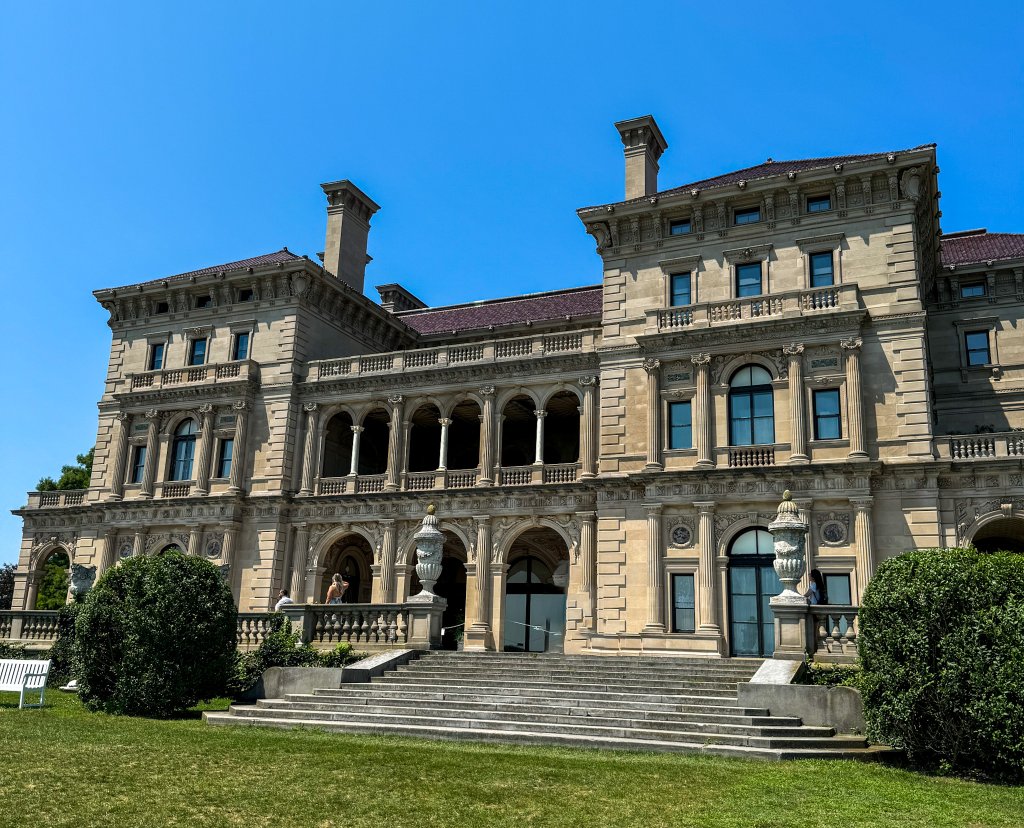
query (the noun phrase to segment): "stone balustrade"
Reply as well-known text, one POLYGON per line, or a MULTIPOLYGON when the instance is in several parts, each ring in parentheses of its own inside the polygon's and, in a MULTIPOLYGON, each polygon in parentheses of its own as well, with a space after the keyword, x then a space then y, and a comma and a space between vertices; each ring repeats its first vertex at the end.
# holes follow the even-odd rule
POLYGON ((843 605, 811 605, 809 609, 809 622, 812 629, 809 639, 813 644, 813 658, 818 661, 851 662, 856 660, 857 650, 858 607, 843 605))
POLYGON ((12 640, 31 645, 50 644, 56 641, 58 628, 58 610, 31 610, 27 611, 13 610, 0 611, 0 639, 12 640))
POLYGON ((440 647, 440 620, 445 604, 407 602, 403 604, 291 604, 281 608, 302 642, 321 649, 330 649, 342 643, 350 644, 354 649, 370 651, 399 647, 430 649, 440 647))
POLYGON ((307 380, 311 382, 329 381, 339 378, 386 373, 400 373, 451 366, 529 359, 565 353, 592 352, 596 345, 594 331, 540 334, 529 337, 490 340, 482 343, 457 344, 380 354, 352 356, 339 359, 312 361, 308 364, 307 380))
POLYGON ((971 461, 989 459, 1016 458, 1024 458, 1024 431, 1014 431, 967 435, 954 435, 936 440, 939 458, 954 461, 971 461))
POLYGON ((258 364, 250 359, 232 362, 202 365, 126 374, 125 378, 131 391, 146 391, 195 385, 245 381, 258 378, 258 364))
MULTIPOLYGON (((501 468, 497 469, 497 485, 508 486, 569 483, 579 480, 581 463, 549 464, 501 468)), ((411 492, 447 490, 472 488, 478 484, 480 469, 462 470, 439 470, 416 472, 407 472, 402 475, 401 490, 411 492)), ((321 496, 332 496, 381 492, 385 490, 386 475, 350 475, 342 477, 330 477, 318 478, 314 483, 314 494, 321 496)))
POLYGON ((165 481, 159 485, 161 496, 167 498, 176 498, 189 496, 192 490, 194 483, 193 481, 165 481))
POLYGON ((777 294, 703 303, 680 307, 651 309, 646 312, 647 323, 645 332, 649 334, 695 327, 706 327, 777 318, 791 318, 839 311, 854 310, 860 307, 859 293, 856 285, 848 284, 794 291, 777 294))
POLYGON ((87 490, 41 491, 27 492, 27 508, 31 509, 44 508, 59 508, 80 505, 84 502, 87 490))
POLYGON ((237 624, 236 641, 238 649, 247 650, 256 648, 264 641, 271 629, 272 613, 245 613, 239 612, 237 616, 237 624))
POLYGON ((724 452, 726 456, 728 467, 735 468, 766 467, 776 465, 776 445, 760 445, 758 446, 730 447, 718 450, 720 454, 724 452))

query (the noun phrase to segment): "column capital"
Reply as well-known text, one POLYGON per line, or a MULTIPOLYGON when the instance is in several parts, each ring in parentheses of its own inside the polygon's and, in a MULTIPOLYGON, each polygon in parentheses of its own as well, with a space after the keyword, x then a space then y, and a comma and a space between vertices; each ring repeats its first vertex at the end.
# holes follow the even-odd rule
POLYGON ((579 511, 574 514, 579 518, 584 521, 591 521, 596 520, 597 515, 596 511, 591 510, 589 511, 579 511))
POLYGON ((472 519, 478 524, 486 524, 491 521, 492 517, 491 515, 473 515, 472 519))
POLYGON ((354 425, 350 427, 351 431, 355 434, 363 433, 365 427, 360 425, 354 425))
POLYGON ((660 360, 656 358, 647 358, 643 360, 642 367, 650 374, 657 372, 661 366, 660 360))
POLYGON ((716 501, 703 501, 701 502, 694 502, 693 504, 698 510, 700 514, 710 514, 714 512, 716 505, 716 501))
POLYGON ((598 377, 593 375, 579 377, 578 382, 582 387, 587 388, 595 387, 598 382, 598 377))
POLYGON ((538 409, 533 412, 537 418, 545 418, 549 412, 543 409, 538 409))
POLYGON ((445 417, 441 417, 443 418, 439 418, 438 423, 443 427, 447 427, 451 425, 453 419, 445 417))
POLYGON ((238 400, 233 402, 231 406, 233 410, 240 413, 245 411, 248 407, 248 402, 245 400, 238 400))
POLYGON ((208 403, 203 403, 198 408, 198 412, 204 416, 204 417, 208 417, 213 414, 215 409, 213 405, 208 403))
POLYGON ((790 343, 789 345, 783 346, 782 350, 784 354, 792 358, 799 357, 804 352, 805 348, 804 343, 790 343))
POLYGON ((864 511, 868 510, 872 507, 874 500, 874 496, 864 496, 862 497, 854 497, 850 498, 850 502, 853 507, 859 511, 864 511))
POLYGON ((644 507, 647 511, 649 517, 658 516, 663 512, 664 504, 658 503, 650 503, 648 504, 644 504, 644 507))
POLYGON ((847 351, 854 352, 860 349, 863 343, 862 338, 858 336, 859 337, 851 337, 840 340, 840 347, 847 351))
POLYGON ((711 355, 707 353, 699 353, 691 356, 691 362, 699 368, 706 368, 710 363, 711 359, 711 355))
POLYGON ((161 412, 156 409, 149 409, 144 413, 144 417, 149 420, 158 424, 161 417, 161 412))
POLYGON ((491 385, 485 385, 480 388, 479 391, 480 394, 485 397, 493 397, 496 392, 495 386, 491 385))
POLYGON ((311 414, 317 411, 319 407, 319 404, 315 402, 308 402, 303 404, 303 410, 311 414))
POLYGON ((400 406, 404 401, 404 397, 400 394, 390 394, 387 399, 390 404, 394 406, 400 406))
POLYGON ((131 415, 125 411, 119 411, 114 415, 116 419, 124 423, 131 419, 131 415))

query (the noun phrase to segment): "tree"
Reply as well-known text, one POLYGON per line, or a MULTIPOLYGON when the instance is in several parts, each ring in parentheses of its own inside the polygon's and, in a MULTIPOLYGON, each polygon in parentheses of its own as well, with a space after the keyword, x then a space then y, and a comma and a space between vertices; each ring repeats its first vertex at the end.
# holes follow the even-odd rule
POLYGON ((8 563, 0 566, 0 610, 7 610, 11 609, 13 598, 14 580, 14 576, 16 569, 16 565, 12 563, 8 563))
POLYGON ((66 604, 69 584, 68 578, 70 570, 70 562, 67 554, 62 551, 56 551, 49 556, 43 566, 43 574, 38 590, 34 609, 51 610, 59 609, 66 604))
POLYGON ((61 474, 58 480, 54 481, 52 477, 45 477, 40 479, 36 487, 36 491, 75 490, 88 488, 90 484, 95 448, 94 446, 87 453, 76 456, 77 465, 66 465, 62 467, 61 474))

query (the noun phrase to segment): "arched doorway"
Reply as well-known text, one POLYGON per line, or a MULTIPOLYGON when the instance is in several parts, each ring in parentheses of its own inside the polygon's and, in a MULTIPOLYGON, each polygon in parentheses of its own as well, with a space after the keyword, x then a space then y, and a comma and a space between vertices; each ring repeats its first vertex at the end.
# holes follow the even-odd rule
POLYGON ((70 560, 66 552, 60 548, 56 548, 47 555, 39 568, 39 581, 34 603, 34 609, 41 610, 54 610, 59 609, 67 603, 67 599, 69 584, 70 560))
POLYGON ((773 538, 764 528, 750 528, 737 535, 730 544, 728 577, 729 587, 730 650, 732 656, 771 656, 774 649, 774 620, 769 601, 783 590, 773 566, 774 556, 773 538))
POLYGON ((388 411, 382 408, 377 408, 365 415, 362 422, 363 429, 359 446, 357 474, 362 475, 373 475, 384 474, 387 469, 390 415, 388 411))
POLYGON ((978 551, 985 552, 1007 551, 1017 553, 1024 553, 1024 519, 1017 517, 1004 517, 987 522, 977 530, 972 539, 972 544, 978 551))
POLYGON ((340 573, 349 584, 343 598, 343 603, 369 603, 371 599, 373 554, 369 544, 362 536, 353 534, 344 537, 334 542, 324 556, 324 570, 314 602, 323 604, 334 573, 340 573))
POLYGON ((532 399, 525 395, 519 395, 508 401, 502 410, 501 429, 501 448, 500 465, 505 468, 530 465, 536 461, 536 407, 532 399))
MULTIPOLYGON (((466 592, 466 550, 460 539, 452 532, 444 531, 445 541, 442 552, 442 572, 433 590, 436 594, 446 599, 447 605, 442 616, 442 626, 445 630, 440 647, 450 650, 458 649, 458 642, 462 640, 465 628, 466 592)), ((421 590, 421 583, 413 567, 409 585, 409 596, 416 595, 421 590)))
POLYGON ((509 567, 506 584, 503 650, 508 651, 535 652, 562 651, 564 642, 569 556, 565 543, 559 534, 545 526, 524 531, 513 543, 508 553, 509 567))
POLYGON ((441 437, 440 411, 435 404, 424 404, 415 410, 410 419, 408 458, 408 471, 413 472, 433 471, 439 467, 439 453, 441 437))
POLYGON ((352 417, 346 412, 340 412, 331 418, 324 432, 322 465, 321 466, 321 476, 327 478, 341 477, 349 474, 351 470, 351 457, 353 444, 352 417))

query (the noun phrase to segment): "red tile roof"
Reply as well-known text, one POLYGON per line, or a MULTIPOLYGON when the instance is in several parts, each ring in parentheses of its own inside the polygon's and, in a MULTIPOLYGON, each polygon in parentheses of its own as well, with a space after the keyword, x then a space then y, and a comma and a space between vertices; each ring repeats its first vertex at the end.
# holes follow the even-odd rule
POLYGON ((256 268, 272 264, 296 261, 303 258, 284 248, 282 250, 237 261, 221 264, 179 274, 144 281, 136 284, 146 285, 164 281, 173 282, 217 273, 249 268, 256 268))
POLYGON ((943 235, 940 239, 940 252, 942 266, 959 266, 994 261, 1024 258, 1024 234, 1016 233, 989 233, 985 230, 977 230, 943 235))
POLYGON ((602 309, 602 286, 586 287, 435 308, 402 312, 395 315, 411 328, 422 334, 453 333, 535 322, 584 317, 600 317, 602 309))
MULTIPOLYGON (((874 153, 779 161, 770 159, 764 163, 658 192, 659 196, 673 195, 694 190, 706 190, 738 183, 740 181, 753 181, 783 174, 832 167, 836 165, 884 158, 891 154, 898 154, 934 148, 936 144, 925 144, 913 148, 874 153)), ((627 204, 640 203, 651 196, 645 196, 618 203, 627 204)))

